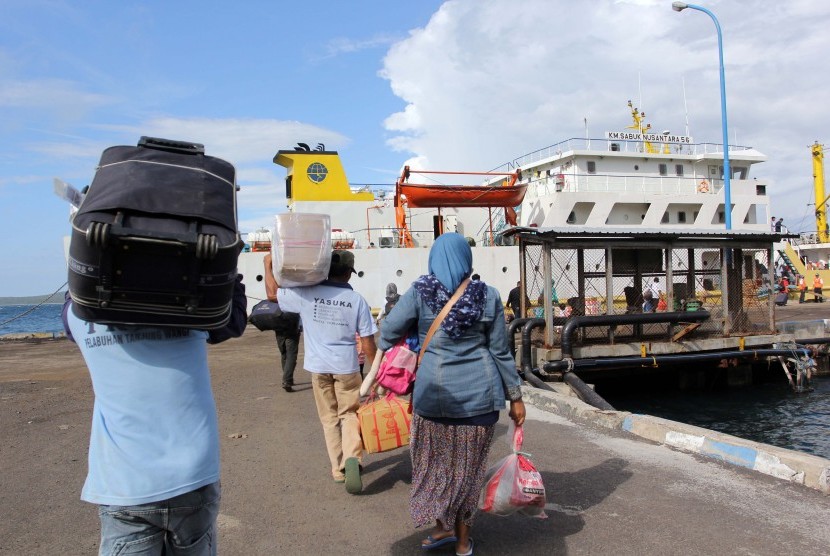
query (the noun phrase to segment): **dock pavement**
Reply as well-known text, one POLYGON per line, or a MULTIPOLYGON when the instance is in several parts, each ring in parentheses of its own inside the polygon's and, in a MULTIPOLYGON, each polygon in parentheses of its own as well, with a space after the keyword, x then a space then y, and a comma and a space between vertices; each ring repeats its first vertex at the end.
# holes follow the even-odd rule
MULTIPOLYGON (((830 496, 820 489, 755 471, 741 461, 729 463, 731 450, 724 450, 720 459, 702 454, 706 439, 695 449, 665 442, 673 428, 691 444, 707 431, 690 431, 670 422, 645 422, 646 418, 613 412, 599 412, 575 400, 528 390, 524 448, 543 476, 548 499, 546 520, 480 514, 473 529, 476 555, 582 555, 608 553, 619 555, 699 555, 703 554, 826 555, 830 546, 830 496)), ((219 553, 228 555, 363 554, 416 555, 427 532, 414 529, 407 510, 411 471, 408 448, 364 457, 364 493, 353 497, 331 480, 321 427, 316 415, 308 374, 298 364, 296 392, 286 393, 280 387, 278 354, 273 335, 249 327, 242 337, 210 348, 209 354, 220 425, 223 497, 219 522, 219 553)), ((53 555, 96 554, 99 529, 96 507, 78 500, 86 471, 86 454, 93 397, 85 366, 76 347, 65 339, 0 343, 0 555, 53 555)), ((505 436, 507 416, 502 414, 490 458, 492 464, 509 452, 505 436)), ((830 461, 803 455, 810 464, 830 466, 830 461)), ((767 447, 755 444, 746 450, 767 453, 767 447)), ((738 441, 720 438, 721 445, 738 441)))

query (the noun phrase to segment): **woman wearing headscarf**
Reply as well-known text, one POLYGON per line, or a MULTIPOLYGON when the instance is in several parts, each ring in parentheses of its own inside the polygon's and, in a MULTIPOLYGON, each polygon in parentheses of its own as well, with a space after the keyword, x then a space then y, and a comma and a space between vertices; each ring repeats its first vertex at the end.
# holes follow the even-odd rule
MULTIPOLYGON (((429 549, 454 543, 458 555, 473 554, 473 540, 470 535, 486 470, 488 456, 500 410, 504 408, 506 399, 510 400, 510 416, 518 426, 524 422, 525 410, 521 397, 521 381, 508 348, 503 309, 498 291, 480 281, 468 281, 463 294, 449 312, 429 343, 418 369, 412 398, 413 408, 410 447, 413 471, 410 512, 417 528, 434 522, 435 528, 422 543, 422 548, 429 549)), ((472 273, 472 251, 464 237, 454 232, 440 235, 430 250, 428 265, 429 273, 418 278, 401 298, 386 318, 381 330, 380 349, 389 349, 415 327, 422 344, 432 323, 456 290, 472 273)))

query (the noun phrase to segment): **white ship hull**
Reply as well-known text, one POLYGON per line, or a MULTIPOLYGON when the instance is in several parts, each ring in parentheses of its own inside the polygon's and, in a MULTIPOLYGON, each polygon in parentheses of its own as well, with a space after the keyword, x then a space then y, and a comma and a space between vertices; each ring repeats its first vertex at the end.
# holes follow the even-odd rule
MULTIPOLYGON (((355 263, 358 274, 352 276, 349 284, 366 298, 371 307, 379 310, 385 303, 385 291, 387 283, 395 283, 400 294, 406 291, 414 280, 427 272, 429 249, 424 248, 404 249, 391 248, 383 249, 355 249, 355 263)), ((506 300, 507 294, 516 284, 519 279, 519 268, 518 249, 514 247, 473 247, 474 273, 480 274, 482 280, 498 289, 506 300)), ((243 274, 250 307, 258 301, 265 298, 263 275, 265 252, 249 252, 240 254, 239 265, 239 272, 243 274)))

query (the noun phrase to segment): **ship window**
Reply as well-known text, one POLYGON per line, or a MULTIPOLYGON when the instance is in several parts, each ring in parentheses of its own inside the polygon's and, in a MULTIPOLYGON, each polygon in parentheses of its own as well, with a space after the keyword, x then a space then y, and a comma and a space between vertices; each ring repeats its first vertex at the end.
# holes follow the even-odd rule
POLYGON ((746 179, 747 171, 747 167, 734 167, 730 169, 731 177, 734 179, 739 179, 743 180, 746 179))
POLYGON ((725 213, 721 211, 719 211, 718 214, 718 223, 724 223, 725 221, 725 213))
POLYGON ((669 223, 669 213, 667 210, 663 215, 661 221, 663 224, 669 223))
POLYGON ((659 163, 661 164, 658 164, 659 175, 662 176, 666 176, 667 174, 667 164, 663 163, 659 163))
POLYGON ((677 176, 680 177, 684 176, 684 167, 682 164, 679 164, 675 165, 675 171, 677 176))
POLYGON ((634 171, 639 170, 639 166, 638 165, 634 165, 634 170, 636 170, 634 171))
POLYGON ((684 211, 679 211, 678 214, 678 223, 685 223, 686 221, 686 212, 684 211))
POLYGON ((551 173, 551 171, 552 170, 548 169, 546 171, 546 176, 549 177, 550 177, 551 173))
POLYGON ((586 164, 586 168, 588 173, 591 174, 595 174, 596 172, 596 162, 594 161, 587 161, 586 164))
POLYGON ((570 224, 574 224, 576 221, 576 215, 574 211, 571 211, 567 219, 567 223, 570 224))
POLYGON ((286 186, 286 198, 291 200, 292 196, 292 175, 288 175, 285 180, 286 186))
POLYGON ((693 222, 696 221, 697 217, 698 217, 699 211, 694 211, 693 214, 693 222))
POLYGON ((756 194, 760 196, 766 196, 766 186, 764 185, 756 185, 756 194))
POLYGON ((717 177, 718 175, 718 167, 713 165, 711 166, 709 166, 709 175, 713 177, 717 177))

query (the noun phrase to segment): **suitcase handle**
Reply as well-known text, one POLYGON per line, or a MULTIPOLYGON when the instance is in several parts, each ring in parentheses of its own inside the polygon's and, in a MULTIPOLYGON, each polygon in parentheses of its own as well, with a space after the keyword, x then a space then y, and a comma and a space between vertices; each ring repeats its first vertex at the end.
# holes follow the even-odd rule
POLYGON ((205 154, 204 144, 182 141, 145 136, 141 136, 136 146, 182 154, 203 155, 205 154))

